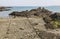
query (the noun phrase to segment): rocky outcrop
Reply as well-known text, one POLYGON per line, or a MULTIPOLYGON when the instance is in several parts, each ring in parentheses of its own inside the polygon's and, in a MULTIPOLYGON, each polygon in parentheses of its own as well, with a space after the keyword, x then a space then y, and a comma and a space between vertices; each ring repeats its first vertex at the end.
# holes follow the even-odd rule
POLYGON ((12 12, 12 13, 8 15, 17 16, 26 17, 27 12, 26 11, 18 12, 14 11, 16 12, 12 12))
POLYGON ((55 13, 50 16, 53 20, 54 19, 60 20, 60 13, 55 13))
MULTIPOLYGON (((55 26, 53 26, 54 24, 50 23, 55 21, 51 21, 54 19, 55 19, 55 18, 60 20, 60 16, 59 13, 56 13, 52 14, 52 12, 44 8, 38 7, 40 8, 34 9, 33 9, 29 11, 28 10, 20 12, 16 12, 16 11, 9 14, 11 16, 17 17, 15 16, 20 17, 30 17, 28 18, 33 17, 42 17, 44 21, 46 24, 45 25, 48 30, 49 28, 52 29, 54 29, 55 26)), ((56 24, 56 23, 55 22, 55 24, 56 24)))
POLYGON ((60 13, 56 13, 52 14, 50 16, 42 18, 44 19, 42 20, 44 20, 46 24, 45 25, 46 27, 52 29, 56 28, 60 28, 59 25, 60 27, 60 13))
POLYGON ((12 19, 10 26, 8 30, 9 30, 8 33, 6 33, 7 36, 9 37, 5 37, 5 34, 3 38, 11 39, 12 38, 12 39, 60 39, 60 29, 54 29, 53 25, 51 24, 51 21, 53 20, 53 18, 55 19, 56 18, 56 19, 60 17, 60 15, 58 13, 51 14, 52 12, 44 8, 41 8, 41 7, 38 8, 37 9, 33 9, 29 11, 27 9, 26 11, 18 12, 16 11, 9 14, 10 16, 13 16, 16 17, 17 16, 18 18, 12 19), (36 16, 40 18, 30 18, 30 17, 35 17, 36 16), (19 17, 22 17, 22 18, 19 19, 19 17), (28 19, 27 17, 29 17, 28 19), (23 17, 25 17, 23 18, 23 17), (12 34, 14 34, 12 35, 12 34), (19 36, 21 36, 19 37, 19 36), (41 18, 42 17, 42 18, 41 18), (17 20, 16 19, 17 19, 17 20), (16 37, 16 38, 15 38, 16 37))
POLYGON ((34 17, 35 16, 44 17, 50 15, 52 12, 44 8, 38 7, 40 8, 34 9, 33 9, 29 11, 28 10, 20 12, 16 12, 16 11, 9 14, 11 16, 16 16, 27 17, 25 16, 30 17, 34 17))

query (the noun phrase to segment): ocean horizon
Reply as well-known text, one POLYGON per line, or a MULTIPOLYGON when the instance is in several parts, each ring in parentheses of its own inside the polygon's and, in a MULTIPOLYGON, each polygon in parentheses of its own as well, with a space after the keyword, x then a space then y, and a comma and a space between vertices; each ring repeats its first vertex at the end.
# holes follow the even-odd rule
MULTIPOLYGON (((9 17, 9 14, 13 12, 14 11, 19 11, 19 12, 27 10, 35 9, 41 6, 13 6, 9 9, 12 9, 8 11, 4 11, 0 12, 0 17, 9 17)), ((60 12, 60 6, 44 6, 46 7, 42 6, 45 8, 53 12, 60 12)))

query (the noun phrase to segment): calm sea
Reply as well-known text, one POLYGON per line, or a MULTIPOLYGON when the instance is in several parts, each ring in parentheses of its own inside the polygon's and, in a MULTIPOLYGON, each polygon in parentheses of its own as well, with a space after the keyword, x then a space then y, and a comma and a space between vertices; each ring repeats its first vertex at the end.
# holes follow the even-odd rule
MULTIPOLYGON (((8 14, 14 11, 20 11, 18 12, 28 10, 34 9, 39 7, 33 6, 19 6, 21 7, 16 6, 9 9, 12 9, 9 11, 4 11, 0 12, 0 17, 8 17, 9 15, 8 14)), ((60 6, 46 6, 48 7, 44 7, 47 9, 54 12, 60 12, 60 6)))

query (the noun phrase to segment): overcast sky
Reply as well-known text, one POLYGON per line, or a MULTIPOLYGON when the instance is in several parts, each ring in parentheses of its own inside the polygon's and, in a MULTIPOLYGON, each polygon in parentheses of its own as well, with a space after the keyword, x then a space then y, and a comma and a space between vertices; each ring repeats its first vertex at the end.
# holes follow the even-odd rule
POLYGON ((60 4, 60 0, 0 0, 0 6, 59 6, 60 4))

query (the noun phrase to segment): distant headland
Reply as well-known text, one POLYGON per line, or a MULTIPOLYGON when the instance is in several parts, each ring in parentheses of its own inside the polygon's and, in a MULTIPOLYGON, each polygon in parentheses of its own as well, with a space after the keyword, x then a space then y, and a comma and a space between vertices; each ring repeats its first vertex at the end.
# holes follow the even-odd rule
POLYGON ((11 9, 8 9, 12 7, 0 7, 0 11, 9 11, 11 9))

